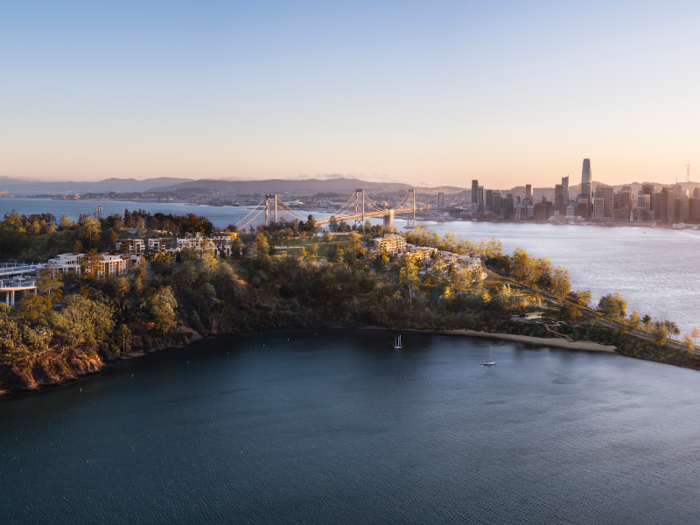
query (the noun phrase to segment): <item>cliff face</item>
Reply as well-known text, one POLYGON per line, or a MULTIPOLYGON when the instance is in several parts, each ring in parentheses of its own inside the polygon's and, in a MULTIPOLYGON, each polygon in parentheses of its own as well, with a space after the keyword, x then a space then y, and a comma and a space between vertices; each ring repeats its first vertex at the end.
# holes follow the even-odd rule
POLYGON ((30 367, 19 367, 6 364, 0 364, 0 390, 13 391, 20 391, 33 390, 43 387, 56 385, 76 379, 81 376, 98 372, 104 367, 104 363, 98 355, 78 349, 71 349, 58 354, 54 352, 48 352, 44 354, 30 367))
MULTIPOLYGON (((49 351, 41 356, 30 366, 14 366, 4 363, 0 363, 0 392, 16 392, 34 390, 46 387, 59 385, 79 378, 86 375, 99 372, 105 365, 103 358, 96 354, 78 348, 61 352, 49 351)), ((204 339, 199 333, 185 326, 179 326, 167 339, 153 334, 153 323, 134 323, 129 327, 136 333, 131 343, 129 353, 122 357, 127 359, 130 354, 136 354, 163 350, 174 345, 187 345, 204 339)), ((107 353, 105 360, 114 362, 123 356, 107 353)), ((231 332, 222 330, 216 335, 221 335, 231 332)))

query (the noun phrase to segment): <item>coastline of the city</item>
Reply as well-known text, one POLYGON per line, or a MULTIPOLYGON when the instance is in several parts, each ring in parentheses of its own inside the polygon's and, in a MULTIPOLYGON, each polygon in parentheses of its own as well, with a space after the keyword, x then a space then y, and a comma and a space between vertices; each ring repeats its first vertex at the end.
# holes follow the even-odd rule
MULTIPOLYGON (((572 290, 567 270, 517 247, 508 255, 498 240, 476 242, 447 233, 444 238, 416 224, 399 234, 394 226, 358 221, 352 225, 335 217, 298 219, 299 212, 286 209, 289 219, 273 220, 272 209, 256 227, 244 222, 254 208, 237 222, 245 226, 215 227, 207 217, 131 211, 103 216, 99 208, 75 221, 64 215, 56 222, 51 214, 21 215, 7 211, 0 227, 2 251, 21 261, 31 255, 42 265, 4 265, 9 278, 3 285, 5 296, 0 329, 15 339, 3 348, 0 383, 5 391, 22 391, 54 386, 100 370, 106 363, 205 339, 273 328, 356 327, 379 326, 396 330, 426 330, 479 337, 489 337, 574 349, 595 349, 698 369, 694 331, 688 331, 683 340, 675 339, 682 334, 675 322, 627 311, 627 301, 611 290, 594 304, 589 290, 572 290)), ((276 195, 273 203, 282 214, 276 195)))

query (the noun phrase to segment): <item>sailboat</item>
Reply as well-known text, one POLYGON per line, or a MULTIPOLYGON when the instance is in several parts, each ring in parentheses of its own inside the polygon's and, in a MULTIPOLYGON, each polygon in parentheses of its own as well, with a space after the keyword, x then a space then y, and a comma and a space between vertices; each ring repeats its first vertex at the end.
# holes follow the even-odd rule
POLYGON ((395 340, 393 345, 394 349, 402 349, 402 342, 400 334, 395 340))
POLYGON ((490 352, 490 359, 481 363, 481 366, 492 366, 496 365, 496 362, 494 361, 493 354, 493 349, 491 345, 490 352))

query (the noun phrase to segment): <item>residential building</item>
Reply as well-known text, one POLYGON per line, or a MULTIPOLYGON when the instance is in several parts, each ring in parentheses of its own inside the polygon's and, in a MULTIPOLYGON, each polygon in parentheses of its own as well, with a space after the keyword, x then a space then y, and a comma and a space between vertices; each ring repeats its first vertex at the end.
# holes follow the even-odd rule
POLYGON ((173 237, 162 237, 160 238, 152 238, 148 239, 148 245, 149 251, 155 252, 160 251, 164 251, 173 250, 175 245, 173 237))
POLYGON ((120 252, 125 251, 130 254, 142 254, 145 250, 145 244, 143 239, 121 239, 115 243, 116 250, 120 252))
POLYGON ((374 249, 378 251, 382 249, 387 253, 393 255, 403 253, 406 248, 406 238, 397 234, 389 234, 382 237, 373 239, 374 249))

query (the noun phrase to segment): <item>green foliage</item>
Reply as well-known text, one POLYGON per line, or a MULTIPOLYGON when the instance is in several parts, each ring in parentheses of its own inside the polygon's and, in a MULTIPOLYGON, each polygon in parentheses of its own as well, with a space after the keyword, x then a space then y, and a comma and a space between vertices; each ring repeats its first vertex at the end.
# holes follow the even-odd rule
POLYGON ((601 298, 598 305, 598 310, 607 317, 614 319, 621 319, 625 317, 626 313, 627 304, 618 292, 613 293, 615 294, 608 294, 602 297, 601 298))

